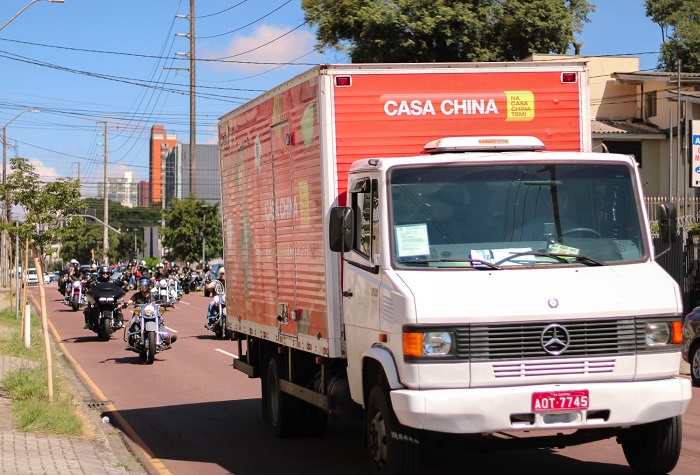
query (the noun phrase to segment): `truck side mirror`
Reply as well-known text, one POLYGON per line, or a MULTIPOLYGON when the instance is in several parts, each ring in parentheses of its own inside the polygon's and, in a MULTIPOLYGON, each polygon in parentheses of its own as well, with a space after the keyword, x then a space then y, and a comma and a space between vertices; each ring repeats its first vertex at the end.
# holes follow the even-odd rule
POLYGON ((670 202, 659 204, 658 211, 659 233, 664 243, 675 243, 677 236, 677 208, 675 204, 670 202))
POLYGON ((347 207, 333 207, 330 212, 329 227, 329 242, 330 250, 334 252, 346 252, 350 251, 352 246, 354 233, 354 214, 351 208, 347 207))

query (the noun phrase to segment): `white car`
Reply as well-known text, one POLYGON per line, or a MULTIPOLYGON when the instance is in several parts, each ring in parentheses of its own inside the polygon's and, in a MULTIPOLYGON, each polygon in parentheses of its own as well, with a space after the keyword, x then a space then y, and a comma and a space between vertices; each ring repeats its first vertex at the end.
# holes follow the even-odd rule
POLYGON ((27 271, 27 275, 26 279, 27 285, 31 286, 34 285, 39 285, 38 276, 36 268, 29 268, 27 271))

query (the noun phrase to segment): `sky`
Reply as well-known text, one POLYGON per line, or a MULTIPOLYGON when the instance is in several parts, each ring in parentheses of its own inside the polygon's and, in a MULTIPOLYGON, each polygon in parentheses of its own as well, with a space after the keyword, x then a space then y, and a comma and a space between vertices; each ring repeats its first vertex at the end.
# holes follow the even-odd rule
MULTIPOLYGON (((13 156, 28 158, 42 178, 68 177, 81 178, 84 196, 95 196, 97 184, 103 182, 105 138, 104 129, 107 122, 107 152, 109 177, 123 177, 125 171, 132 171, 136 180, 147 180, 150 130, 154 124, 161 124, 182 143, 189 143, 189 59, 177 53, 189 52, 189 38, 176 35, 189 33, 189 0, 65 0, 63 4, 45 0, 1 0, 0 5, 0 25, 7 23, 0 31, 0 126, 7 125, 7 168, 13 156)), ((322 54, 315 51, 315 32, 305 22, 300 0, 197 0, 195 13, 197 113, 197 143, 215 143, 217 120, 225 113, 319 63, 348 63, 347 57, 333 49, 322 54)), ((661 41, 660 29, 645 16, 642 0, 598 0, 596 10, 577 39, 583 42, 583 55, 638 55, 641 70, 654 70, 661 41)))

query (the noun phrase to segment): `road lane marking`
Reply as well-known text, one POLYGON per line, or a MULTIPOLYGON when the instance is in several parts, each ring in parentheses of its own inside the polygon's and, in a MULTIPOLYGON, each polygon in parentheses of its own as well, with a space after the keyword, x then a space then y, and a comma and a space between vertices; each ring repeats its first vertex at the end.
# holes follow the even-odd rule
POLYGON ((168 330, 170 331, 168 332, 177 333, 177 330, 174 329, 170 327, 166 326, 163 327, 167 329, 168 330))
POLYGON ((215 352, 216 351, 229 356, 235 359, 239 359, 240 358, 236 355, 223 350, 218 348, 215 348, 215 352))

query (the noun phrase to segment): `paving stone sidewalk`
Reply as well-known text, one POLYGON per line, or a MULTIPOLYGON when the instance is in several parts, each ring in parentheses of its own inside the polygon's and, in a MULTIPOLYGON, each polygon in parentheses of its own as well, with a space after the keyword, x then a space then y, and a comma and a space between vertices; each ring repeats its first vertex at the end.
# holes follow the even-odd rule
MULTIPOLYGON (((90 410, 84 403, 84 411, 90 435, 86 437, 71 437, 21 432, 13 429, 12 420, 11 401, 5 394, 1 383, 7 373, 26 365, 36 365, 36 362, 8 356, 0 355, 0 473, 4 475, 31 475, 38 474, 65 475, 101 474, 114 475, 144 475, 148 473, 129 451, 116 430, 109 424, 102 424, 99 412, 90 410)), ((66 375, 69 384, 73 384, 83 401, 89 398, 87 390, 74 374, 66 375)), ((0 288, 0 309, 10 305, 0 288)))

